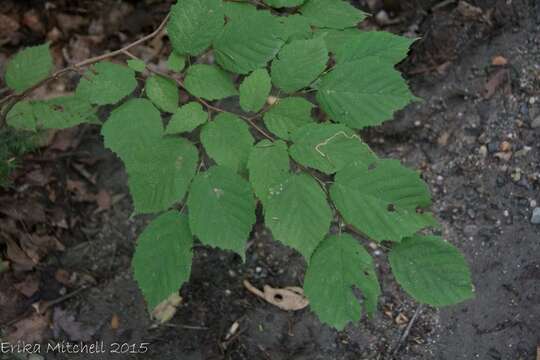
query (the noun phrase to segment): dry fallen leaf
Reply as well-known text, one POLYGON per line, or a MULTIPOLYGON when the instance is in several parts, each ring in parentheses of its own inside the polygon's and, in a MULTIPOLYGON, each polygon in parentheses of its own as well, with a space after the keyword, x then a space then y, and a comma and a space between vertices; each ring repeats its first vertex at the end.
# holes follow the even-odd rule
POLYGON ((261 298, 273 305, 283 310, 298 311, 310 305, 308 299, 304 296, 303 289, 299 287, 272 288, 271 286, 265 285, 262 292, 256 288, 248 281, 244 279, 244 285, 248 291, 261 298))
POLYGON ((102 211, 105 211, 110 209, 112 205, 112 197, 111 195, 108 191, 101 189, 96 196, 96 202, 98 206, 98 209, 96 209, 96 213, 98 213, 102 211))
POLYGON ((19 23, 15 20, 8 16, 3 14, 0 14, 0 39, 8 39, 12 34, 18 30, 19 30, 19 23))
POLYGON ((177 307, 181 304, 182 300, 181 296, 178 295, 178 293, 172 293, 167 299, 162 302, 153 310, 151 315, 153 319, 154 319, 160 324, 165 323, 172 319, 175 314, 177 310, 177 307))
POLYGON ((408 323, 409 321, 408 317, 404 314, 403 313, 399 313, 394 320, 397 325, 402 325, 408 323))
POLYGON ((16 284, 14 286, 19 292, 28 298, 32 297, 39 289, 39 279, 36 274, 28 274, 23 281, 16 284))
POLYGON ((457 10, 463 17, 470 19, 476 19, 482 16, 483 12, 481 8, 472 5, 465 1, 461 0, 458 5, 457 10))
POLYGON ((8 341, 15 343, 19 341, 30 343, 41 343, 45 338, 46 333, 49 327, 49 313, 43 314, 34 313, 33 315, 17 322, 13 325, 14 331, 8 332, 7 337, 8 341))
POLYGON ((59 251, 61 252, 65 250, 65 248, 56 237, 46 235, 40 236, 35 234, 31 235, 28 235, 21 237, 20 242, 22 249, 31 260, 36 264, 47 255, 50 251, 59 251))
POLYGON ((225 337, 225 341, 229 340, 229 339, 237 333, 240 326, 239 322, 237 321, 235 321, 231 326, 225 337))
POLYGON ((7 253, 6 255, 8 259, 12 261, 13 264, 20 270, 31 270, 35 264, 25 253, 13 239, 6 237, 5 239, 7 246, 7 253))
POLYGON ((119 328, 120 324, 120 319, 118 315, 114 313, 111 319, 110 326, 112 330, 117 330, 119 328))
POLYGON ((510 80, 510 76, 509 71, 505 68, 501 68, 493 74, 487 82, 484 87, 483 94, 484 99, 488 99, 492 97, 498 89, 504 85, 508 84, 510 80))
POLYGON ((495 56, 492 60, 492 65, 495 66, 503 66, 508 64, 508 60, 505 57, 501 56, 495 56))

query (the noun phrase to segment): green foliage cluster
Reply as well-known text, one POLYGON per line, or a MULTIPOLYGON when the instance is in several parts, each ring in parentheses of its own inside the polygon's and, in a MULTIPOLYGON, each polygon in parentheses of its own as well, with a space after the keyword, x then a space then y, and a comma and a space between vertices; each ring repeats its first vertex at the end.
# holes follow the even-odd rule
MULTIPOLYGON (((394 65, 404 59, 413 40, 379 31, 361 32, 356 25, 367 16, 345 0, 265 0, 265 10, 246 3, 221 0, 182 0, 173 6, 167 28, 173 50, 168 62, 169 74, 156 74, 140 59, 129 59, 126 66, 102 60, 86 71, 73 96, 44 101, 21 101, 8 113, 8 124, 22 129, 62 128, 96 120, 97 106, 116 105, 102 129, 105 145, 121 158, 129 176, 129 186, 136 214, 158 214, 140 236, 133 261, 134 273, 151 309, 189 280, 194 238, 206 245, 235 252, 243 258, 258 204, 262 206, 265 225, 277 240, 301 253, 307 265, 304 287, 313 311, 325 322, 341 330, 349 322, 359 320, 363 312, 371 314, 376 310, 380 290, 373 259, 349 229, 390 247, 389 260, 396 279, 408 293, 421 302, 441 307, 473 297, 469 270, 462 254, 440 237, 419 235, 420 231, 439 226, 428 209, 431 204, 430 192, 418 173, 402 166, 399 161, 377 158, 357 131, 390 120, 395 112, 416 99, 394 65), (238 99, 243 115, 222 111, 215 102, 227 98, 238 99), (141 99, 130 98, 138 84, 136 73, 147 75, 141 99), (180 105, 180 91, 188 92, 189 100, 180 105), (339 225, 339 234, 330 234, 331 223, 339 225), (356 297, 353 288, 361 290, 362 301, 356 297), (314 117, 314 109, 325 116, 314 117)), ((46 45, 27 49, 14 57, 7 68, 7 85, 18 93, 24 91, 50 74, 52 64, 46 45)))

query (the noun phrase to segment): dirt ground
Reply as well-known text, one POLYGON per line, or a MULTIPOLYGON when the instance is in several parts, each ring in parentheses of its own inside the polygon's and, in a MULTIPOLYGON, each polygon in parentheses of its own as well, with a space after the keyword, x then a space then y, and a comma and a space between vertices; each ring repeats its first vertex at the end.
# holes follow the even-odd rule
MULTIPOLYGON (((284 312, 252 296, 241 284, 245 278, 261 288, 265 283, 275 287, 301 285, 305 266, 300 255, 276 242, 262 226, 253 231, 245 263, 232 254, 196 245, 191 280, 180 289, 183 301, 173 319, 164 326, 153 327, 129 268, 136 237, 149 219, 131 216, 132 209, 122 165, 114 155, 104 149, 98 127, 87 125, 55 135, 47 147, 25 158, 11 188, 0 192, 0 232, 27 223, 27 231, 56 236, 62 244, 51 246, 35 269, 0 273, 0 324, 6 332, 13 319, 29 316, 30 304, 52 300, 86 285, 82 291, 50 308, 54 325, 48 341, 85 339, 132 344, 148 343, 149 352, 143 355, 113 354, 88 355, 40 354, 46 359, 101 359, 192 360, 222 359, 323 360, 383 359, 488 360, 534 360, 540 341, 540 225, 531 224, 532 210, 540 204, 540 4, 535 0, 470 0, 472 8, 450 1, 403 1, 398 9, 387 1, 374 11, 386 10, 396 24, 373 24, 395 32, 421 35, 410 56, 400 67, 410 81, 414 93, 425 100, 398 113, 394 121, 365 132, 364 137, 380 156, 400 159, 409 166, 421 170, 434 195, 434 212, 443 224, 442 235, 463 251, 472 268, 476 298, 459 305, 438 310, 416 304, 397 286, 386 264, 384 249, 369 249, 376 260, 383 291, 375 317, 347 327, 342 333, 321 324, 308 309, 297 312, 284 312), (40 289, 27 298, 17 285, 31 283, 30 276, 40 289), (399 340, 416 312, 417 316, 405 340, 399 340), (238 331, 228 339, 227 334, 233 323, 239 324, 238 331)), ((58 53, 74 57, 110 50, 156 26, 171 2, 115 2, 53 1, 55 11, 72 15, 71 21, 45 21, 41 33, 30 27, 31 21, 16 31, 17 37, 1 43, 0 69, 8 55, 20 47, 44 40, 55 26, 61 30, 58 53), (92 16, 102 20, 87 23, 92 16), (78 26, 73 16, 82 18, 78 26)), ((0 5, 0 14, 21 14, 34 10, 40 15, 46 1, 29 1, 24 4, 9 0, 0 5)), ((142 50, 151 53, 159 44, 142 50)), ((11 355, 0 354, 0 359, 11 359, 11 355)), ((368 9, 367 1, 358 4, 368 9)))

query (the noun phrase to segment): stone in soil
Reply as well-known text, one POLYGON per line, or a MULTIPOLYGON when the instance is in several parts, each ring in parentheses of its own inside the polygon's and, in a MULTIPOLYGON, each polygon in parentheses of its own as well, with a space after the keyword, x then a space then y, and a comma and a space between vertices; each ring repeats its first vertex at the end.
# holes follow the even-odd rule
POLYGON ((531 223, 536 224, 540 224, 540 207, 535 207, 537 208, 534 208, 531 219, 531 223))

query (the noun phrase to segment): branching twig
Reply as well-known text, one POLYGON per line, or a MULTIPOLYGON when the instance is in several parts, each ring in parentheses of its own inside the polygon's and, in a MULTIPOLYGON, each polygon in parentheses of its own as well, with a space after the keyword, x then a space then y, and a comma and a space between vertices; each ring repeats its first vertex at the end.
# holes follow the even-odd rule
MULTIPOLYGON (((50 76, 42 80, 28 89, 20 93, 14 93, 0 100, 0 107, 2 110, 0 113, 0 129, 5 126, 7 115, 16 103, 38 88, 49 82, 58 78, 68 72, 78 72, 82 67, 90 65, 100 61, 120 55, 125 55, 133 59, 139 59, 128 50, 147 41, 152 39, 160 34, 166 25, 170 15, 169 13, 155 31, 117 50, 104 54, 90 58, 57 71, 50 76)), ((235 114, 245 121, 262 135, 271 141, 274 141, 273 137, 260 127, 253 121, 259 114, 252 118, 244 116, 239 114, 235 114)), ((208 109, 217 112, 225 112, 227 111, 210 104, 199 97, 196 97, 196 100, 208 109)), ((148 68, 151 72, 174 80, 182 89, 187 90, 183 82, 179 79, 173 78, 155 69, 148 68)))
POLYGON ((16 93, 9 95, 1 100, 0 101, 0 105, 3 109, 0 115, 0 128, 4 127, 7 114, 15 104, 18 101, 25 98, 29 94, 38 88, 49 82, 58 78, 68 72, 78 72, 82 67, 90 65, 100 61, 114 57, 121 54, 125 54, 128 50, 159 35, 166 25, 170 15, 168 14, 155 31, 117 50, 104 54, 90 58, 57 71, 50 76, 42 80, 28 89, 20 93, 16 93))
MULTIPOLYGON (((273 142, 275 139, 259 126, 253 120, 269 109, 267 108, 253 117, 247 117, 240 114, 233 114, 245 121, 263 136, 273 142)), ((177 78, 172 77, 167 74, 153 68, 147 67, 148 70, 153 73, 175 81, 178 85, 182 89, 189 92, 185 85, 183 81, 177 78)), ((217 113, 228 112, 228 111, 215 106, 209 103, 200 97, 194 96, 197 101, 209 110, 213 111, 217 113)), ((123 52, 128 56, 137 59, 137 58, 127 51, 123 52)))

